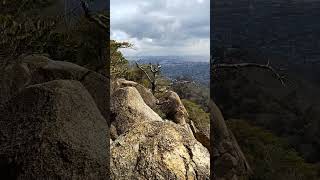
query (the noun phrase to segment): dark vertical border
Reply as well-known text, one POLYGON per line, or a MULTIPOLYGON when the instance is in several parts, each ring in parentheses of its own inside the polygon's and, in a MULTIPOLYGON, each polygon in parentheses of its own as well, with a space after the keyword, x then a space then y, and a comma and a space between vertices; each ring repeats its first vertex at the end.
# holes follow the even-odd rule
MULTIPOLYGON (((107 33, 107 41, 106 45, 105 43, 107 52, 106 63, 106 69, 105 69, 108 79, 108 89, 106 95, 108 110, 108 114, 110 118, 110 103, 111 98, 110 97, 110 88, 111 90, 110 83, 110 76, 111 78, 110 71, 110 64, 111 60, 110 55, 110 0, 106 0, 107 2, 107 6, 106 8, 107 14, 109 18, 108 22, 109 30, 107 33)), ((108 139, 107 146, 108 144, 107 151, 107 155, 108 159, 107 161, 108 165, 107 174, 108 179, 110 179, 110 141, 110 119, 109 117, 108 119, 108 127, 109 129, 107 135, 108 133, 107 141, 108 139)))
MULTIPOLYGON (((213 13, 214 6, 214 2, 215 0, 211 1, 210 2, 210 86, 209 84, 210 92, 210 100, 209 107, 211 110, 211 102, 213 99, 213 88, 210 87, 212 87, 213 79, 212 71, 211 71, 213 63, 213 58, 214 40, 214 11, 213 13)), ((214 174, 214 170, 213 166, 214 162, 214 158, 213 156, 214 154, 213 149, 214 133, 213 128, 213 124, 212 126, 213 120, 212 113, 210 113, 210 147, 211 147, 209 151, 210 151, 210 179, 215 179, 214 174)))

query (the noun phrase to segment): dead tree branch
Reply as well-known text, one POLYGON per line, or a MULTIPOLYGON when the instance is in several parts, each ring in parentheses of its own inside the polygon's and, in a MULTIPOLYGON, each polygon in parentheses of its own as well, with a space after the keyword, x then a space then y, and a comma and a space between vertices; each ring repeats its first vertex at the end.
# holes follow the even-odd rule
POLYGON ((145 74, 151 84, 151 89, 153 93, 155 93, 156 87, 156 83, 157 75, 160 71, 161 67, 161 65, 157 64, 157 66, 155 66, 150 63, 149 66, 150 70, 153 75, 153 78, 151 78, 145 69, 136 62, 135 62, 137 67, 145 74))
POLYGON ((267 64, 263 65, 263 64, 250 63, 246 63, 230 64, 226 64, 222 63, 214 64, 212 68, 212 69, 214 72, 218 69, 225 68, 232 68, 234 69, 247 67, 251 67, 265 69, 271 71, 277 78, 281 83, 284 86, 286 86, 284 81, 285 77, 286 76, 282 76, 270 65, 270 61, 268 61, 267 64))
POLYGON ((144 73, 150 82, 152 82, 152 80, 147 72, 136 62, 135 62, 137 67, 143 72, 144 72, 144 73))

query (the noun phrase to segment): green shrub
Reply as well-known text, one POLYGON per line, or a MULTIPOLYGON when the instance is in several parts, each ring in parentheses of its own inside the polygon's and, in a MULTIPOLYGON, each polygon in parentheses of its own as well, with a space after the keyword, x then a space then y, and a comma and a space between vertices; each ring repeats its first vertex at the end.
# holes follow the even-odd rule
POLYGON ((3 61, 12 61, 18 59, 19 56, 23 54, 47 54, 51 58, 55 60, 68 61, 96 70, 97 67, 104 68, 110 52, 106 49, 108 41, 107 33, 82 15, 77 16, 77 20, 71 24, 73 25, 67 28, 63 22, 64 16, 62 15, 49 16, 42 13, 47 8, 52 7, 55 1, 49 0, 23 0, 19 1, 15 0, 9 1, 3 1, 0 10, 0 29, 2 29, 2 38, 0 41, 0 50, 3 61))
POLYGON ((293 148, 290 147, 288 143, 284 140, 261 128, 253 126, 243 120, 228 120, 227 124, 231 130, 234 134, 237 140, 254 172, 251 178, 253 180, 283 180, 311 180, 320 179, 317 173, 317 169, 315 165, 306 163, 293 148))
POLYGON ((188 83, 181 83, 180 80, 184 81, 185 80, 189 81, 189 79, 181 79, 171 85, 171 89, 177 93, 178 95, 179 93, 180 98, 190 100, 201 106, 201 108, 207 112, 208 112, 208 108, 209 96, 209 87, 204 85, 192 82, 188 83))
POLYGON ((189 119, 193 121, 195 123, 196 127, 203 129, 204 128, 209 128, 210 126, 210 117, 209 113, 206 113, 201 107, 201 106, 189 100, 183 99, 182 98, 182 102, 187 110, 187 111, 189 115, 189 119))

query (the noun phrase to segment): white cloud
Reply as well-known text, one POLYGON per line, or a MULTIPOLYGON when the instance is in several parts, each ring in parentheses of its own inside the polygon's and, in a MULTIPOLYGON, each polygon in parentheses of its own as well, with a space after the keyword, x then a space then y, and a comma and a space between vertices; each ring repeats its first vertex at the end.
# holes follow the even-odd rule
POLYGON ((210 37, 210 0, 120 0, 111 0, 110 4, 111 14, 111 38, 120 41, 128 41, 134 44, 136 50, 123 50, 125 55, 188 55, 192 54, 203 55, 209 55, 209 49, 210 45, 209 41, 210 37))

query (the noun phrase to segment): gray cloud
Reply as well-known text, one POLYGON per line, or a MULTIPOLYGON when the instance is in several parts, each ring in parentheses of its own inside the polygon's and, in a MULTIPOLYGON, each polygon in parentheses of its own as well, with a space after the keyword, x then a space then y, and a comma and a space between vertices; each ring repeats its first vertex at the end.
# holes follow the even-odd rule
POLYGON ((136 50, 126 50, 123 52, 127 55, 205 55, 209 56, 210 17, 210 0, 120 0, 111 0, 111 38, 121 41, 128 41, 135 44, 136 50))

